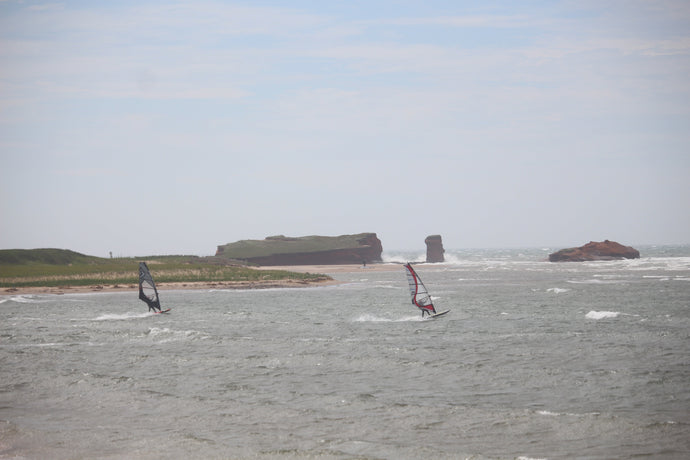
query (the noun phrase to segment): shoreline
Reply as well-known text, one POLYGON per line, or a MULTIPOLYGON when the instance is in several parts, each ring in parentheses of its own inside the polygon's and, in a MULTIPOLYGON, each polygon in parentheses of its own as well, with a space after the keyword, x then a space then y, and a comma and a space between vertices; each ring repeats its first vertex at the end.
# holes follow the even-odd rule
POLYGON ((365 266, 361 264, 341 264, 327 265, 323 264, 317 265, 296 265, 274 266, 264 266, 252 267, 261 270, 282 270, 301 273, 326 274, 327 275, 334 273, 355 273, 376 271, 375 272, 392 271, 401 270, 402 264, 398 263, 374 263, 365 266))
MULTIPOLYGON (((157 283, 156 288, 161 292, 173 290, 182 290, 241 289, 299 288, 323 286, 339 284, 336 280, 329 279, 313 280, 303 280, 287 279, 285 280, 247 281, 221 281, 183 282, 157 283)), ((0 289, 0 295, 52 294, 56 295, 107 292, 138 292, 138 285, 124 285, 100 284, 98 285, 72 286, 41 286, 6 288, 0 289)))
MULTIPOLYGON (((178 282, 161 282, 156 284, 159 291, 174 290, 244 289, 297 288, 316 287, 340 284, 339 280, 332 279, 302 280, 290 279, 283 280, 249 281, 226 281, 178 282)), ((0 295, 52 294, 59 295, 74 293, 119 292, 138 292, 138 286, 133 284, 124 285, 110 284, 99 284, 97 285, 73 286, 68 285, 60 286, 41 286, 0 288, 0 295)), ((358 264, 328 265, 265 266, 253 267, 259 270, 283 270, 301 273, 323 274, 328 275, 338 273, 351 273, 373 271, 394 271, 400 269, 400 264, 386 264, 372 264, 365 266, 358 264)))

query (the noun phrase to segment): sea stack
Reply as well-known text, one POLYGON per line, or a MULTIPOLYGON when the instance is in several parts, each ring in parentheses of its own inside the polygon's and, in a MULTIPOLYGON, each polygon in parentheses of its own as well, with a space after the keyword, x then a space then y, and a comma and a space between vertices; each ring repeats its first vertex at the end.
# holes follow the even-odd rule
POLYGON ((635 259, 640 257, 639 251, 629 246, 625 246, 613 241, 606 240, 602 242, 596 242, 592 241, 580 247, 563 249, 549 255, 549 261, 554 262, 571 262, 601 260, 635 259))
POLYGON ((440 263, 444 262, 444 250, 441 235, 431 235, 425 238, 425 242, 427 246, 426 263, 440 263))

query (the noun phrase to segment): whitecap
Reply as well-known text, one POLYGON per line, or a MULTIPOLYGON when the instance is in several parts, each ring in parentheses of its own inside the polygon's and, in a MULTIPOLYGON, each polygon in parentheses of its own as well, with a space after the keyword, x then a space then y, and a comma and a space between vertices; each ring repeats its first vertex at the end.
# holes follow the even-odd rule
POLYGON ((567 292, 571 290, 569 289, 568 289, 553 287, 555 288, 551 288, 547 289, 547 292, 552 292, 557 294, 567 292))
POLYGON ((158 343, 165 343, 193 338, 198 338, 205 339, 208 338, 198 331, 192 330, 179 330, 167 328, 168 327, 162 328, 154 327, 149 329, 143 334, 158 343))
POLYGON ((588 280, 567 280, 568 283, 575 284, 624 284, 628 282, 623 280, 600 279, 590 279, 588 280))
POLYGON ((35 296, 31 295, 16 295, 18 296, 13 296, 6 300, 11 301, 18 303, 38 303, 42 302, 35 296))
POLYGON ((394 322, 417 321, 422 321, 422 317, 417 315, 411 316, 407 316, 400 318, 395 319, 379 317, 371 314, 363 314, 353 320, 355 322, 394 322))
POLYGON ((133 313, 117 314, 107 313, 99 316, 92 321, 98 321, 121 320, 127 320, 131 319, 148 317, 153 315, 154 313, 147 312, 145 313, 133 313))
POLYGON ((562 413, 545 410, 540 410, 535 413, 541 415, 555 417, 561 417, 565 416, 574 417, 584 417, 597 416, 602 415, 598 412, 582 413, 574 413, 564 412, 562 413))
POLYGON ((611 318, 615 318, 619 316, 620 312, 602 311, 589 311, 585 316, 586 318, 591 319, 599 320, 600 319, 611 318))

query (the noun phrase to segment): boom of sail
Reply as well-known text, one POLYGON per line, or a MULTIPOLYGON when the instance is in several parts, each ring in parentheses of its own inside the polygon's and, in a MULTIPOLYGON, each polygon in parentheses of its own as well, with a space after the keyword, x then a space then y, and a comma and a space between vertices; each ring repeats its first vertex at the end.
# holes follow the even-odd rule
POLYGON ((144 262, 140 262, 139 267, 139 298, 147 304, 150 310, 161 311, 159 296, 153 279, 146 263, 144 262))
POLYGON ((410 263, 405 264, 405 265, 411 296, 412 303, 422 311, 422 317, 426 313, 430 315, 437 314, 430 296, 426 288, 419 277, 416 272, 412 267, 410 263))

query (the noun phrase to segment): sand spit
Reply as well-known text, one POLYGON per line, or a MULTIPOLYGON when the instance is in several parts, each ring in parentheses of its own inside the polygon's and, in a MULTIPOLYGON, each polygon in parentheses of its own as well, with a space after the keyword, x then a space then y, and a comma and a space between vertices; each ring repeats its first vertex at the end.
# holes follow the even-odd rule
MULTIPOLYGON (((338 284, 337 280, 329 279, 303 280, 288 279, 284 280, 245 281, 193 282, 178 282, 172 283, 156 282, 159 291, 172 290, 247 289, 290 288, 298 288, 324 286, 338 284)), ((358 264, 328 265, 265 266, 255 268, 261 270, 284 270, 293 272, 318 274, 359 273, 401 270, 401 264, 395 263, 378 263, 365 265, 358 264)), ((0 289, 0 295, 43 294, 57 294, 101 292, 138 291, 138 286, 133 284, 123 285, 116 285, 100 284, 86 286, 28 287, 4 288, 0 289)))
MULTIPOLYGON (((194 282, 156 283, 158 291, 175 290, 201 290, 224 289, 258 289, 281 288, 299 288, 321 286, 337 284, 337 281, 328 279, 310 280, 297 280, 289 279, 287 280, 246 281, 194 282)), ((115 285, 101 284, 103 285, 79 286, 33 287, 4 288, 0 291, 0 295, 47 294, 57 294, 104 292, 115 292, 138 291, 138 285, 115 285)))

